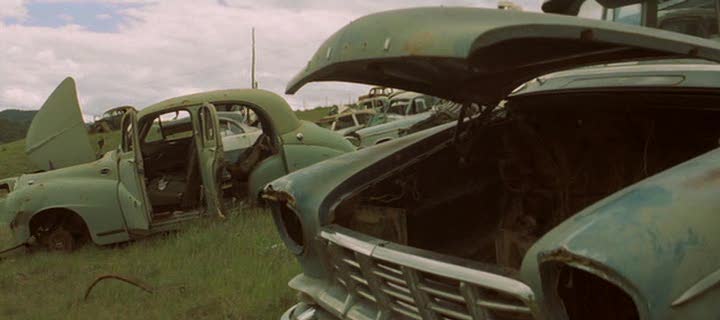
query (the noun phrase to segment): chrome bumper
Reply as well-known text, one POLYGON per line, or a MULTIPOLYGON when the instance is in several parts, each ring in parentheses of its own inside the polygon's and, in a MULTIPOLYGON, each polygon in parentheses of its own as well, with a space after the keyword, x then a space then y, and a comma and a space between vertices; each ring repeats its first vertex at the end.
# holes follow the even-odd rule
POLYGON ((325 312, 313 306, 308 305, 304 303, 299 303, 289 309, 282 315, 281 320, 330 320, 335 319, 325 312))
POLYGON ((320 238, 325 241, 328 267, 334 277, 325 285, 310 285, 308 278, 291 281, 291 286, 310 296, 322 307, 337 318, 356 319, 498 319, 509 320, 533 318, 534 297, 531 289, 505 270, 479 264, 475 262, 439 254, 430 251, 404 246, 368 236, 339 226, 328 226, 321 231, 320 238))

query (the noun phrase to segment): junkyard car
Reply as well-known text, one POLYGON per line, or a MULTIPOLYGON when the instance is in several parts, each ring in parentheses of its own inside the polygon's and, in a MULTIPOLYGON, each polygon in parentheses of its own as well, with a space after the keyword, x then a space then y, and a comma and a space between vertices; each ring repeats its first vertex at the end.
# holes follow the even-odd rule
POLYGON ((368 109, 373 110, 380 111, 389 104, 389 99, 395 94, 399 92, 391 88, 374 87, 369 90, 367 95, 360 96, 357 103, 360 108, 364 110, 368 109))
POLYGON ((348 132, 357 130, 365 127, 375 114, 374 109, 369 109, 365 110, 351 110, 338 114, 325 117, 315 122, 320 126, 336 132, 339 134, 344 135, 348 132))
POLYGON ((50 96, 32 122, 26 140, 28 157, 42 172, 0 181, 0 235, 13 234, 16 244, 34 239, 52 249, 67 250, 86 240, 102 245, 132 240, 154 233, 177 228, 178 222, 204 215, 222 215, 223 203, 221 185, 224 169, 232 171, 234 182, 246 185, 249 198, 256 198, 263 184, 295 170, 354 149, 343 137, 305 121, 300 122, 283 98, 268 91, 254 89, 213 91, 173 98, 137 111, 130 109, 124 115, 121 126, 121 144, 118 149, 107 153, 97 160, 83 124, 74 81, 67 77, 50 96), (227 105, 238 105, 253 111, 261 123, 262 133, 240 158, 239 163, 227 163, 223 158, 223 141, 216 109, 225 110, 227 105))
POLYGON ((346 132, 345 135, 353 144, 359 147, 366 147, 386 142, 399 137, 401 132, 414 124, 424 120, 431 116, 431 109, 438 100, 433 97, 413 92, 401 92, 392 96, 387 106, 386 106, 369 121, 366 127, 346 132))
POLYGON ((470 8, 425 8, 384 12, 356 20, 327 40, 287 90, 291 94, 310 81, 346 81, 387 86, 420 92, 483 108, 479 114, 308 167, 268 184, 263 195, 271 201, 279 233, 302 266, 303 272, 289 282, 299 293, 300 303, 286 312, 285 319, 716 319, 720 294, 719 176, 720 168, 720 64, 720 44, 709 40, 661 30, 565 16, 470 8))
POLYGON ((113 108, 104 112, 101 118, 93 123, 90 127, 89 131, 92 133, 110 132, 112 131, 119 130, 121 120, 125 112, 133 108, 134 107, 128 106, 122 106, 113 108))

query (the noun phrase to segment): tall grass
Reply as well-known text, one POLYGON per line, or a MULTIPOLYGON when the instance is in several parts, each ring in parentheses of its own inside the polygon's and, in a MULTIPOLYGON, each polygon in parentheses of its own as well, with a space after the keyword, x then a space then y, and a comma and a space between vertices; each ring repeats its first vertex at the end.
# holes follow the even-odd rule
POLYGON ((0 319, 270 319, 278 319, 284 310, 293 304, 294 296, 286 282, 299 271, 294 259, 282 245, 268 212, 262 209, 238 209, 225 221, 207 219, 188 224, 182 231, 139 241, 125 246, 112 248, 89 246, 70 254, 39 252, 28 254, 15 254, 0 263, 0 319), (83 301, 84 291, 96 277, 104 274, 116 274, 140 279, 156 288, 155 293, 147 293, 136 287, 114 280, 101 281, 92 291, 87 301, 83 301))

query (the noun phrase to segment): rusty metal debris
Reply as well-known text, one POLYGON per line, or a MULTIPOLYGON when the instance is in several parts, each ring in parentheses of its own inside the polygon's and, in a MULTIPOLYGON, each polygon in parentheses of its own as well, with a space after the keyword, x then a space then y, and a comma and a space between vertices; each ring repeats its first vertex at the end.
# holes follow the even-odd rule
POLYGON ((115 279, 135 286, 139 288, 148 293, 154 293, 155 289, 151 286, 138 279, 129 277, 112 274, 102 275, 97 277, 90 285, 86 290, 84 296, 83 300, 86 302, 93 288, 100 282, 107 279, 115 279))

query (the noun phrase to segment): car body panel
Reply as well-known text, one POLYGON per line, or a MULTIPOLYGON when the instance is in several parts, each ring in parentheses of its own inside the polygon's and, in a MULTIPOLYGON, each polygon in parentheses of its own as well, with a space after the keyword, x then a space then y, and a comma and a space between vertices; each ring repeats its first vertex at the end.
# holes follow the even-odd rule
POLYGON ((142 152, 138 146, 140 146, 137 112, 133 110, 129 110, 124 116, 121 122, 121 145, 118 154, 117 169, 118 175, 117 198, 124 218, 125 228, 128 233, 132 232, 141 233, 148 232, 150 228, 150 222, 152 221, 150 204, 145 183, 144 166, 142 152))
POLYGON ((535 77, 556 71, 587 65, 628 60, 691 57, 720 61, 720 44, 709 40, 665 31, 615 23, 550 14, 542 14, 504 10, 468 8, 418 8, 383 12, 357 19, 330 37, 319 49, 302 72, 291 81, 287 88, 287 93, 294 93, 306 83, 314 81, 343 81, 401 88, 445 98, 459 102, 496 103, 521 84, 535 77))
POLYGON ((583 210, 559 225, 536 242, 527 254, 522 268, 523 278, 538 286, 538 267, 545 263, 570 260, 603 277, 613 279, 635 298, 636 302, 646 319, 666 318, 670 319, 703 318, 720 297, 720 288, 709 289, 702 295, 695 296, 678 306, 673 306, 674 302, 694 285, 720 269, 720 256, 708 253, 707 249, 720 247, 720 237, 716 227, 720 222, 720 218, 715 214, 720 207, 720 203, 714 191, 719 182, 712 175, 719 170, 720 150, 717 149, 676 166, 619 191, 583 210))
POLYGON ((395 139, 401 136, 401 131, 410 127, 414 124, 429 118, 432 114, 430 111, 422 113, 403 117, 399 119, 385 123, 357 130, 353 134, 359 137, 361 147, 367 147, 395 139))
POLYGON ((571 91, 576 89, 585 90, 597 89, 628 90, 657 87, 666 90, 673 88, 681 89, 694 88, 707 91, 712 88, 719 88, 720 84, 716 81, 720 66, 713 64, 701 63, 704 61, 689 61, 683 64, 671 63, 671 61, 660 61, 651 63, 642 63, 622 64, 603 66, 597 66, 566 71, 546 75, 530 81, 520 87, 510 95, 510 97, 537 93, 544 94, 550 91, 571 91))
POLYGON ((29 128, 26 139, 26 153, 35 166, 43 170, 51 170, 89 162, 96 159, 95 151, 92 146, 84 123, 77 96, 75 81, 68 77, 53 91, 34 118, 29 128))
POLYGON ((119 174, 117 170, 118 159, 116 152, 109 152, 102 158, 93 162, 42 173, 24 175, 18 178, 14 191, 9 194, 5 200, 4 210, 0 211, 1 220, 14 221, 12 230, 15 240, 19 243, 26 241, 29 236, 28 222, 37 214, 53 209, 63 209, 72 211, 82 217, 87 224, 93 226, 90 235, 95 243, 106 244, 130 239, 125 230, 123 214, 119 205, 117 195, 119 174), (69 193, 68 190, 77 190, 69 193))
POLYGON ((281 137, 283 145, 287 169, 291 172, 298 170, 323 159, 327 159, 343 153, 350 152, 355 150, 353 146, 339 134, 328 135, 326 129, 322 128, 311 122, 306 121, 302 121, 302 125, 294 131, 287 133, 281 137), (307 146, 314 146, 311 150, 307 146))
POLYGON ((197 127, 201 128, 201 133, 195 135, 196 143, 196 148, 199 155, 199 164, 202 177, 203 188, 205 203, 205 209, 210 214, 216 216, 223 216, 221 195, 222 189, 222 174, 224 169, 223 156, 224 156, 222 138, 219 132, 219 120, 215 108, 212 104, 206 103, 200 109, 198 113, 200 116, 197 120, 201 123, 197 127))

